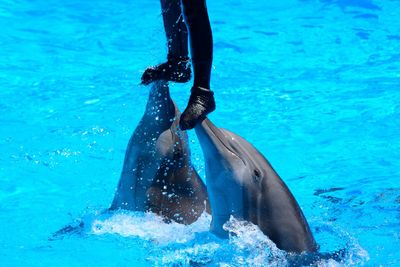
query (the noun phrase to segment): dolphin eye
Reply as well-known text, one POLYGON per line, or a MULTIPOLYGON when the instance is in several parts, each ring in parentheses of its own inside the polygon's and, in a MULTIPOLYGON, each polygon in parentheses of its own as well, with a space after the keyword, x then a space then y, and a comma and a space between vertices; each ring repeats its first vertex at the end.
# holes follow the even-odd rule
POLYGON ((257 182, 260 180, 261 176, 261 174, 259 170, 255 169, 253 172, 253 179, 257 182))

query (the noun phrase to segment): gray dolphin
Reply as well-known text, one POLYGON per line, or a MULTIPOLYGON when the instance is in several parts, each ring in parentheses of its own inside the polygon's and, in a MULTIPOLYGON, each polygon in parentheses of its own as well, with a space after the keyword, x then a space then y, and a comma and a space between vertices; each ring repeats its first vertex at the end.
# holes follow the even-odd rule
MULTIPOLYGON (((160 215, 168 221, 173 220, 179 223, 189 224, 195 221, 205 210, 210 213, 206 187, 191 164, 187 134, 178 129, 180 113, 170 96, 167 82, 161 81, 153 83, 143 117, 136 128, 128 144, 119 183, 112 203, 109 209, 101 213, 106 214, 110 211, 121 209, 136 211, 150 211, 160 215)), ((76 221, 53 233, 49 240, 56 240, 70 234, 83 234, 87 222, 83 219, 77 219, 76 221)))
POLYGON ((128 144, 120 180, 110 210, 123 209, 138 211, 152 211, 162 216, 168 220, 173 220, 180 223, 189 224, 195 221, 202 214, 205 209, 209 209, 206 187, 191 164, 187 133, 178 130, 180 113, 170 96, 168 84, 164 81, 153 82, 144 114, 133 134, 128 144))
POLYGON ((211 231, 222 237, 227 237, 228 233, 223 228, 223 224, 228 221, 231 215, 254 223, 281 249, 290 252, 315 252, 318 247, 309 228, 308 224, 298 204, 288 188, 263 155, 248 142, 239 136, 227 130, 218 128, 207 118, 194 127, 204 154, 206 169, 206 181, 212 214, 211 231))

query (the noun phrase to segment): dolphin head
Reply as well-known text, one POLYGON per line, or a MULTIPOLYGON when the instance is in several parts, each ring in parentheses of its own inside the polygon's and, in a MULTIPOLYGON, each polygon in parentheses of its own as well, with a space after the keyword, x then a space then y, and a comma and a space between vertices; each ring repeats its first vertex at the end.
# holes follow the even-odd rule
POLYGON ((211 176, 210 181, 212 184, 218 176, 217 174, 221 173, 225 175, 229 173, 231 181, 232 179, 238 184, 242 184, 245 182, 244 177, 251 177, 256 180, 263 175, 263 170, 262 166, 264 158, 260 153, 254 153, 250 154, 246 149, 247 142, 243 143, 243 139, 227 130, 216 127, 209 119, 206 119, 195 128, 198 138, 204 154, 206 168, 211 176))
POLYGON ((245 182, 244 179, 252 175, 252 166, 243 158, 237 153, 236 148, 232 146, 232 137, 228 136, 224 130, 217 128, 210 120, 206 119, 194 127, 199 140, 204 156, 206 171, 206 180, 211 208, 212 216, 211 231, 222 237, 226 237, 227 233, 222 227, 225 222, 229 220, 230 216, 233 215, 238 218, 245 218, 245 203, 243 197, 245 188, 241 185, 245 182))

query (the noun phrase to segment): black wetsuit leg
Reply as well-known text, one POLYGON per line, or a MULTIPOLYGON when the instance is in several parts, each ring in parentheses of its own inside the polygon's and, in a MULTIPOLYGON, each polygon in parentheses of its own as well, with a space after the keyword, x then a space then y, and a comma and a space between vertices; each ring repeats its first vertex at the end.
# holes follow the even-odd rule
POLYGON ((210 78, 213 55, 213 43, 211 27, 208 14, 205 0, 182 0, 182 8, 187 28, 188 26, 191 49, 192 62, 194 71, 194 87, 199 86, 208 89, 210 88, 210 78))
POLYGON ((183 19, 180 0, 161 0, 162 15, 163 19, 164 27, 166 35, 168 47, 168 58, 172 58, 177 59, 181 58, 188 59, 188 33, 187 28, 183 19))
POLYGON ((167 40, 168 50, 167 62, 146 69, 142 77, 142 84, 149 84, 157 80, 163 80, 179 82, 185 82, 190 81, 191 71, 188 54, 188 31, 183 19, 180 0, 160 0, 162 12, 163 22, 167 40))
POLYGON ((188 29, 191 48, 192 61, 194 72, 194 83, 188 105, 182 115, 180 121, 180 125, 183 130, 193 128, 211 112, 215 109, 215 103, 213 93, 210 89, 210 79, 213 55, 213 43, 211 27, 208 14, 205 0, 182 0, 182 8, 186 25, 188 29))

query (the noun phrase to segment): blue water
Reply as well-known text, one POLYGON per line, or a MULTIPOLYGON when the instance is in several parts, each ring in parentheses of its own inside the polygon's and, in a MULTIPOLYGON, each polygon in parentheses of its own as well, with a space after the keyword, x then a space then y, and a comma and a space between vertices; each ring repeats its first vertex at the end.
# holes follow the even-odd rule
MULTIPOLYGON (((221 240, 208 233, 209 216, 204 215, 193 225, 166 224, 154 214, 120 213, 109 216, 99 215, 111 202, 119 177, 126 145, 144 110, 149 88, 137 85, 146 66, 163 61, 166 54, 165 42, 158 0, 112 1, 1 0, 0 8, 0 266, 199 266, 283 266, 288 256, 278 249, 253 226, 232 220, 228 227, 238 235, 228 240, 221 240), (47 240, 54 231, 78 219, 86 222, 85 233, 51 241, 47 240)), ((322 251, 332 252, 346 247, 346 255, 341 261, 321 260, 319 265, 342 266, 400 266, 400 139, 400 1, 342 0, 289 0, 259 1, 219 0, 208 3, 214 35, 215 49, 212 80, 218 107, 211 117, 215 124, 235 132, 253 143, 269 160, 288 185, 300 204, 322 251)), ((193 160, 199 173, 204 178, 203 157, 195 136, 191 131, 190 135, 193 160)), ((190 85, 171 85, 172 95, 182 110, 187 101, 190 85)))

